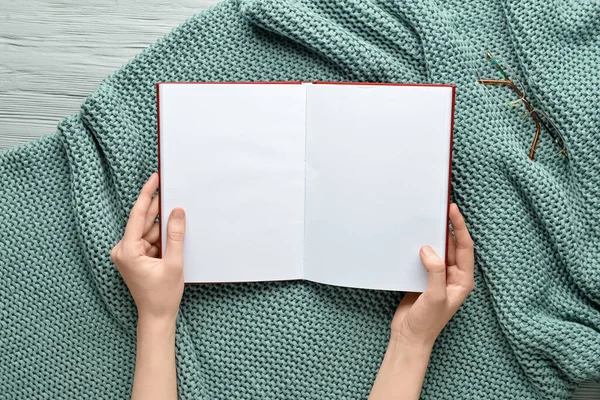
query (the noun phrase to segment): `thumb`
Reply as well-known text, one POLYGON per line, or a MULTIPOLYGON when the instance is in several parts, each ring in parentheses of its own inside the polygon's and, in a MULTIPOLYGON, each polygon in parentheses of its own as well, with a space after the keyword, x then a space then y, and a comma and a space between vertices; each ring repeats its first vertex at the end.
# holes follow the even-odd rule
POLYGON ((431 299, 442 301, 446 299, 446 264, 435 252, 430 246, 423 246, 420 252, 420 256, 423 264, 428 274, 428 284, 424 294, 431 299))
POLYGON ((183 264, 183 248, 185 232, 185 213, 183 209, 179 208, 175 208, 171 213, 167 225, 167 238, 164 258, 171 263, 178 263, 183 264))

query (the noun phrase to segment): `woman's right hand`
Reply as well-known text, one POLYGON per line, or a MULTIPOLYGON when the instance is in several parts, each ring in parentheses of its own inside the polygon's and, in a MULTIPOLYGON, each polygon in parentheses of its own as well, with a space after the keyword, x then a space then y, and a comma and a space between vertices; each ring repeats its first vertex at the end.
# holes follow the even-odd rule
POLYGON ((398 341, 431 348, 439 334, 447 323, 457 311, 474 287, 474 246, 464 220, 456 204, 450 204, 449 218, 455 235, 449 234, 448 241, 448 259, 446 264, 430 246, 423 246, 420 251, 420 256, 423 264, 428 273, 428 285, 424 293, 407 293, 400 303, 392 321, 391 334, 391 340, 398 341))
POLYGON ((450 235, 448 239, 449 247, 447 264, 428 246, 423 246, 420 251, 421 260, 428 273, 428 285, 424 293, 407 293, 400 303, 393 318, 389 345, 370 395, 369 400, 386 400, 391 399, 418 400, 433 345, 440 332, 455 313, 474 287, 474 250, 472 241, 463 218, 456 205, 452 203, 449 215, 454 231, 454 236, 450 235))

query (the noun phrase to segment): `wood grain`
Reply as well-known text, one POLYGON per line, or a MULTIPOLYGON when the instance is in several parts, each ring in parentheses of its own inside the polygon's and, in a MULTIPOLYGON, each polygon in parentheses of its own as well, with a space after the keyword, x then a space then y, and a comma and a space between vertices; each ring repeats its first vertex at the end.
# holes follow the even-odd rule
MULTIPOLYGON (((102 80, 150 44, 190 17, 215 3, 219 0, 181 0, 174 2, 167 0, 38 0, 19 1, 0 0, 0 149, 20 144, 54 132, 57 122, 65 116, 77 112, 82 100, 93 91, 102 80)), ((600 399, 600 385, 590 383, 581 387, 573 399, 578 400, 600 399)))
POLYGON ((20 1, 0 0, 0 149, 28 141, 53 132, 60 119, 77 111, 83 99, 93 91, 102 80, 150 44, 193 15, 214 4, 218 0, 179 0, 176 5, 169 0, 97 0, 93 1, 57 0, 38 0, 20 1))

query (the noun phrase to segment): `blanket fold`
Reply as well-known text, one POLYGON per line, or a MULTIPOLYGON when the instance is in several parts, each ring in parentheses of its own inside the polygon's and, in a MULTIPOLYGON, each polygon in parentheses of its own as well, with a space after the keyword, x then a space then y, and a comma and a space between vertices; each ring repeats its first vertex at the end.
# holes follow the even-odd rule
MULTIPOLYGON (((560 23, 540 0, 488 2, 469 0, 440 3, 432 0, 411 1, 227 0, 185 22, 106 79, 83 103, 80 112, 61 121, 55 134, 0 154, 0 359, 0 398, 128 398, 134 368, 136 309, 110 257, 110 250, 122 235, 129 212, 143 183, 157 168, 156 81, 367 81, 452 83, 457 85, 452 194, 465 216, 476 245, 476 288, 436 342, 422 393, 426 399, 568 399, 574 387, 584 380, 600 378, 600 201, 600 102, 598 65, 600 54, 599 6, 591 1, 559 6, 560 23), (544 132, 534 162, 526 156, 536 128, 504 103, 515 99, 502 87, 493 94, 475 81, 482 72, 495 77, 482 52, 487 48, 504 57, 525 82, 528 91, 559 126, 567 141, 569 158, 561 158, 544 132)), ((241 284, 186 286, 177 325, 177 361, 179 394, 182 399, 366 398, 386 347, 390 321, 401 294, 342 288, 303 282, 241 284)))

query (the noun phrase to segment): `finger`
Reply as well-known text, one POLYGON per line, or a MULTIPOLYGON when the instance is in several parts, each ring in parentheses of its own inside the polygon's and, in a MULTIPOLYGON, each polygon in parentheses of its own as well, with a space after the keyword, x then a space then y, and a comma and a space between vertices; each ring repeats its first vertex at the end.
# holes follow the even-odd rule
POLYGON ((183 248, 185 232, 185 213, 183 209, 179 208, 175 208, 171 213, 167 225, 167 235, 164 259, 170 264, 179 265, 183 265, 183 248))
POLYGON ((448 266, 455 265, 456 261, 455 254, 456 249, 455 240, 454 236, 451 230, 448 230, 448 235, 447 239, 448 247, 448 255, 447 264, 448 266))
POLYGON ((429 245, 421 247, 420 256, 423 264, 428 274, 428 282, 426 290, 424 293, 431 299, 440 300, 446 300, 446 266, 444 262, 429 245))
POLYGON ((469 276, 473 276, 474 264, 474 248, 473 243, 464 220, 456 204, 452 204, 450 210, 450 221, 451 221, 456 239, 455 254, 455 261, 460 270, 467 272, 469 276))
POLYGON ((119 268, 120 258, 120 248, 121 242, 118 242, 112 249, 110 253, 110 257, 112 261, 117 267, 117 269, 119 268))
POLYGON ((157 216, 159 211, 159 202, 160 200, 158 192, 152 199, 151 203, 146 214, 144 233, 143 235, 146 236, 151 229, 156 221, 157 216))
POLYGON ((154 223, 149 231, 144 235, 143 239, 147 241, 149 243, 153 244, 158 241, 160 232, 160 224, 158 223, 154 223))
POLYGON ((124 241, 131 241, 141 239, 143 235, 145 226, 146 214, 151 203, 152 197, 158 186, 158 175, 155 173, 150 177, 141 190, 140 194, 130 213, 129 218, 124 235, 124 241))
POLYGON ((146 254, 148 257, 157 258, 159 254, 159 249, 157 246, 153 245, 152 245, 146 254))

